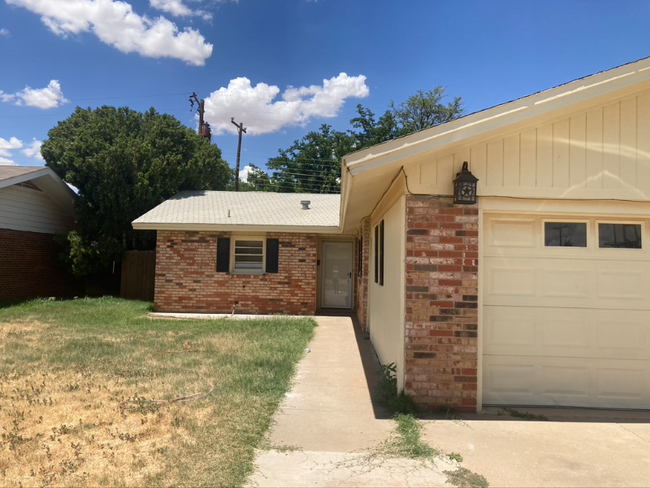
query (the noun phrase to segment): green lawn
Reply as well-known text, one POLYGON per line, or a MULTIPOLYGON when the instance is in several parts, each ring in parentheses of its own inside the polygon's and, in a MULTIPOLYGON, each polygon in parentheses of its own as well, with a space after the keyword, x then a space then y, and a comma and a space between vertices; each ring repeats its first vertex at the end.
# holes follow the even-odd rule
POLYGON ((311 319, 289 319, 198 321, 176 321, 150 320, 145 316, 151 304, 110 298, 65 301, 35 301, 0 309, 0 485, 134 486, 167 485, 195 486, 200 485, 240 486, 251 472, 254 452, 270 425, 271 418, 289 387, 295 367, 312 335, 316 323, 311 319))

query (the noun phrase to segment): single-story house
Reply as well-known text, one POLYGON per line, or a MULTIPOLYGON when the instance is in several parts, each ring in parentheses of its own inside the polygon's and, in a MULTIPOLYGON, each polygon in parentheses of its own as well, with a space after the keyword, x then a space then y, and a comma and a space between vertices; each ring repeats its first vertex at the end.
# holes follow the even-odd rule
POLYGON ((75 295, 79 289, 79 282, 66 272, 58 257, 59 250, 54 240, 54 235, 60 232, 66 232, 75 229, 76 213, 74 207, 75 193, 48 167, 36 167, 6 166, 0 165, 0 301, 22 300, 39 297, 63 297, 75 295))
POLYGON ((460 411, 477 411, 485 405, 540 405, 612 408, 650 408, 650 62, 648 58, 578 80, 346 156, 343 161, 341 195, 277 195, 200 192, 181 194, 134 221, 134 229, 158 229, 155 308, 160 311, 220 311, 311 314, 326 308, 352 309, 368 332, 382 364, 396 363, 398 385, 419 404, 432 409, 452 407, 460 411), (478 180, 476 204, 454 204, 453 183, 464 163, 478 180))

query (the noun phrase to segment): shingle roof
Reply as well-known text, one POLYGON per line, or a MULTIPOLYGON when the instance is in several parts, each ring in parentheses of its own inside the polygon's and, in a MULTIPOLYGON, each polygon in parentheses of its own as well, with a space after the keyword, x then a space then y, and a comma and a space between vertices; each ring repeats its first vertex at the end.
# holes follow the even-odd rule
POLYGON ((278 230, 295 231, 317 228, 333 231, 338 229, 339 221, 340 195, 253 192, 197 191, 185 191, 162 203, 133 222, 134 229, 164 229, 193 230, 226 229, 236 226, 241 230, 267 230, 271 227, 278 230), (301 201, 310 201, 309 210, 302 210, 301 201))
POLYGON ((46 168, 42 167, 28 167, 8 165, 0 165, 0 181, 6 180, 31 173, 42 171, 46 168))

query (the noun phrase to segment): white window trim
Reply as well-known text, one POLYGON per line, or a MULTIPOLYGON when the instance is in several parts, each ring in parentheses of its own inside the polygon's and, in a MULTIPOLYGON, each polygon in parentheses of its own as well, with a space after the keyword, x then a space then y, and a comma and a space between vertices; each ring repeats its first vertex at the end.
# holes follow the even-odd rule
POLYGON ((262 275, 266 273, 266 237, 261 235, 247 235, 241 234, 235 235, 234 233, 231 237, 230 262, 230 274, 237 275, 262 275), (236 246, 237 241, 262 241, 262 266, 261 270, 248 270, 236 269, 236 246))

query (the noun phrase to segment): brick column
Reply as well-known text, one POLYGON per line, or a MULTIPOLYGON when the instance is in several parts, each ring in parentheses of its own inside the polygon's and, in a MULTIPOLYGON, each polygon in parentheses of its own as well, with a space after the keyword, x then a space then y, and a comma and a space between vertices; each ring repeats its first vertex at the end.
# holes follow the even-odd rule
POLYGON ((407 202, 405 356, 405 392, 424 408, 432 410, 450 407, 463 412, 475 412, 477 407, 478 329, 478 209, 474 206, 454 205, 450 197, 417 196, 408 195, 407 202))

